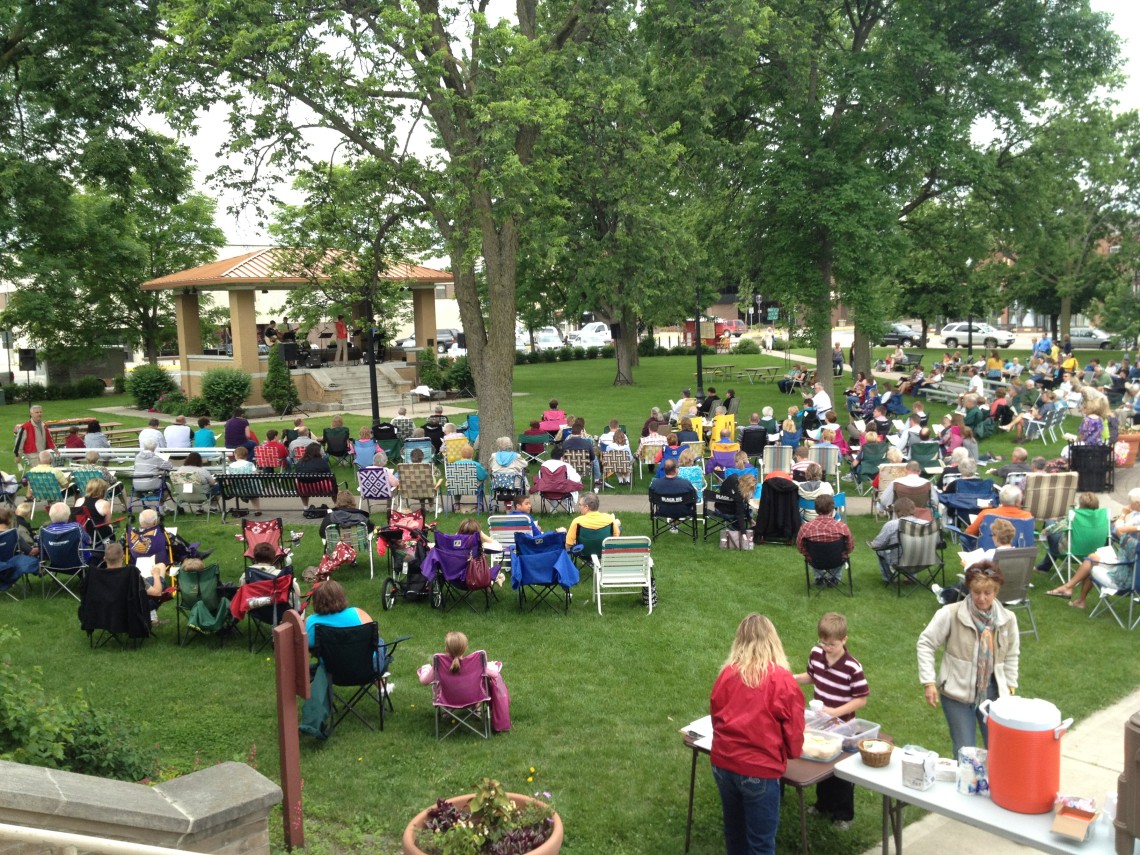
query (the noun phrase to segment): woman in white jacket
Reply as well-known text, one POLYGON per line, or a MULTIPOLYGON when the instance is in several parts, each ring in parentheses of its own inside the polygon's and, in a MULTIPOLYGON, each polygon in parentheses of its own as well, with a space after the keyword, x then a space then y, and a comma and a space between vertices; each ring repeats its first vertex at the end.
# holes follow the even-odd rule
POLYGON ((984 699, 1014 694, 1018 682, 1019 634, 1016 616, 999 602, 998 595, 1005 579, 993 561, 981 561, 966 570, 967 598, 940 609, 920 636, 917 645, 918 669, 927 702, 934 708, 941 702, 950 732, 955 759, 961 746, 976 746, 976 728, 981 727, 983 744, 988 744, 987 728, 978 714, 978 706, 984 699), (941 663, 935 678, 935 652, 944 647, 941 663))

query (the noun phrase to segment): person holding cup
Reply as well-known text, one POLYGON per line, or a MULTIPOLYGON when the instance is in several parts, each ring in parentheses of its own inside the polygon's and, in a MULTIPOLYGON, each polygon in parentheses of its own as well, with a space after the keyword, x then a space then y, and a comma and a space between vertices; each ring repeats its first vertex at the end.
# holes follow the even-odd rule
POLYGON ((983 744, 988 745, 987 727, 977 710, 982 701, 1014 694, 1018 683, 1019 634, 1016 616, 997 599, 1005 578, 994 561, 981 561, 968 568, 965 575, 967 598, 939 609, 919 638, 917 644, 918 671, 927 703, 934 709, 941 703, 951 736, 954 758, 962 746, 976 746, 977 727, 981 729, 983 744), (940 648, 945 649, 935 678, 935 653, 940 648))

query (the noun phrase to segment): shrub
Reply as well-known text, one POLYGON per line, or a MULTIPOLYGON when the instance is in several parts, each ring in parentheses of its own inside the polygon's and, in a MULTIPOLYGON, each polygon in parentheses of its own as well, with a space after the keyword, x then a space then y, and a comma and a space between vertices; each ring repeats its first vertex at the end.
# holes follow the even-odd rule
POLYGON ((468 357, 460 357, 455 359, 453 363, 446 371, 447 388, 460 391, 474 392, 475 387, 468 357))
POLYGON ((555 349, 550 349, 546 350, 538 351, 542 362, 549 363, 553 363, 558 360, 560 351, 555 349))
MULTIPOLYGON (((121 720, 109 713, 93 709, 80 690, 72 701, 62 701, 45 693, 38 668, 28 671, 16 667, 7 655, 0 662, 0 758, 33 765, 131 781, 140 781, 156 769, 155 758, 139 750, 133 743, 136 734, 121 720)), ((8 646, 9 640, 18 638, 17 630, 0 625, 0 646, 8 646)))
POLYGON ((124 394, 126 391, 126 379, 124 375, 116 375, 113 381, 115 394, 124 394))
POLYGON ((759 354, 760 349, 756 341, 750 339, 740 338, 733 349, 736 354, 759 354))
POLYGON ((529 355, 526 351, 516 350, 515 353, 515 364, 518 365, 529 364, 529 355))
POLYGON ((163 394, 177 389, 178 385, 173 376, 163 368, 157 365, 147 363, 138 366, 131 372, 126 381, 127 390, 134 400, 135 406, 140 409, 151 409, 163 394))
POLYGON ((202 377, 202 397, 206 403, 209 416, 216 419, 229 419, 233 414, 234 410, 241 406, 249 396, 252 388, 251 377, 247 372, 234 368, 223 367, 208 370, 202 377))
POLYGON ((106 388, 102 379, 98 377, 82 377, 73 384, 78 397, 86 398, 91 397, 101 397, 105 394, 106 388))
POLYGON ((681 344, 683 345, 676 345, 669 351, 670 355, 677 356, 694 356, 694 348, 681 344))
POLYGON ((22 387, 18 384, 12 383, 3 385, 3 392, 7 403, 10 404, 18 402, 22 399, 22 387))
POLYGON ((602 345, 600 352, 600 356, 604 359, 612 359, 615 355, 615 346, 612 344, 602 345))
POLYGON ((174 415, 178 415, 185 414, 185 405, 187 401, 186 396, 181 389, 176 389, 172 391, 164 393, 155 403, 154 407, 159 412, 174 415))
POLYGON ((651 337, 647 336, 638 341, 637 347, 637 351, 640 356, 645 357, 653 356, 657 354, 658 350, 655 340, 651 337))
POLYGON ((576 360, 581 360, 586 358, 586 348, 579 346, 575 346, 573 349, 573 358, 576 360))
POLYGON ((773 350, 783 350, 787 348, 787 339, 783 337, 777 336, 773 338, 773 350))
POLYGON ((432 389, 444 389, 446 380, 443 372, 438 365, 435 353, 430 349, 425 349, 418 353, 417 366, 420 383, 432 389))
POLYGON ((600 348, 596 346, 592 346, 585 349, 585 358, 591 360, 598 359, 600 352, 600 348))
POLYGON ((574 357, 574 352, 572 347, 568 346, 563 346, 555 351, 557 354, 558 361, 566 362, 571 361, 574 357))
POLYGON ((205 399, 199 396, 193 396, 186 402, 184 415, 198 417, 210 415, 209 407, 205 399))
POLYGON ((271 347, 268 359, 267 373, 262 388, 262 395, 273 408, 275 412, 284 414, 300 403, 299 395, 288 368, 280 353, 280 344, 276 344, 271 347))

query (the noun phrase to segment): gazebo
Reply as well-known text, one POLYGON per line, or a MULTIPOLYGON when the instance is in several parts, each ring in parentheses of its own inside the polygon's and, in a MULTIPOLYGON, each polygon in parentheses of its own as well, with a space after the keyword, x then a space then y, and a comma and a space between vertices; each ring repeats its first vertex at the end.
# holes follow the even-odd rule
MULTIPOLYGON (((141 286, 143 290, 174 290, 180 366, 187 395, 200 394, 201 375, 209 369, 224 366, 236 367, 250 374, 253 380, 251 402, 262 403, 261 386, 267 370, 267 357, 260 355, 255 302, 257 292, 286 291, 309 286, 313 280, 312 275, 290 271, 284 248, 269 248, 243 254, 151 280, 141 286), (200 293, 206 291, 228 291, 232 354, 203 354, 200 318, 200 293)), ((436 337, 435 289, 437 285, 454 281, 450 273, 408 263, 398 263, 384 272, 383 279, 404 284, 411 290, 416 341, 423 343, 436 337)))

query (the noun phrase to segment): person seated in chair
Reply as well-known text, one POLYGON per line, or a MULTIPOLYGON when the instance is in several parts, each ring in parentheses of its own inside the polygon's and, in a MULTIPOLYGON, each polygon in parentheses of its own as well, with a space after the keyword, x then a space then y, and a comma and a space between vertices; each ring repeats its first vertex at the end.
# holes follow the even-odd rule
POLYGON ((101 425, 98 420, 93 419, 87 423, 86 430, 83 440, 84 447, 90 449, 108 449, 111 447, 109 438, 102 430, 101 425))
POLYGON ((729 497, 729 501, 715 501, 715 509, 718 514, 733 520, 731 526, 732 530, 743 533, 751 526, 751 501, 754 497, 756 486, 756 477, 746 471, 745 473, 728 475, 717 488, 717 495, 729 497))
POLYGON ((975 537, 980 533, 982 523, 986 518, 993 517, 1022 520, 1033 520, 1033 515, 1021 507, 1023 496, 1022 492, 1018 487, 1011 485, 1005 485, 998 491, 999 506, 995 508, 982 508, 975 518, 965 530, 965 534, 975 537))
POLYGON ((691 418, 686 416, 681 419, 679 423, 679 429, 675 432, 679 443, 688 443, 701 441, 698 433, 694 428, 691 418))
MULTIPOLYGON (((332 479, 332 471, 328 459, 324 456, 320 445, 316 442, 310 442, 305 448, 304 454, 295 467, 296 473, 300 475, 326 474, 332 479)), ((304 507, 309 507, 310 497, 308 495, 300 497, 304 507)))
POLYGON ((187 424, 186 416, 179 414, 175 419, 174 423, 165 427, 163 433, 166 448, 182 449, 191 447, 192 439, 191 429, 187 424))
MULTIPOLYGON (((663 497, 679 497, 690 500, 694 507, 698 499, 694 485, 689 481, 679 477, 679 468, 677 460, 666 460, 662 470, 663 474, 652 481, 649 493, 663 497)), ((678 528, 676 523, 670 523, 670 531, 676 533, 678 528)), ((615 529, 614 535, 620 534, 615 529)))
MULTIPOLYGON (((258 575, 276 577, 284 573, 292 573, 291 557, 279 557, 277 547, 272 543, 262 541, 255 546, 253 552, 253 562, 246 569, 241 578, 241 583, 246 584, 257 580, 258 575)), ((291 608, 299 608, 300 600, 300 590, 298 580, 294 577, 289 604, 291 608)))
POLYGON ((410 437, 415 428, 414 421, 407 416, 407 409, 401 406, 398 410, 397 416, 392 419, 392 423, 396 430, 397 434, 400 439, 405 439, 410 437))
POLYGON ((442 427, 450 421, 443 412, 443 407, 437 404, 433 409, 433 413, 427 419, 425 424, 435 427, 442 427))
POLYGON ((781 393, 788 394, 794 386, 803 382, 807 374, 800 363, 796 363, 786 372, 783 378, 776 382, 781 393))
MULTIPOLYGON (((310 650, 316 647, 316 626, 325 626, 341 628, 361 626, 375 623, 374 619, 362 609, 349 605, 345 588, 334 579, 328 579, 320 584, 313 593, 309 602, 311 612, 305 619, 306 633, 310 650)), ((377 641, 380 646, 375 655, 374 663, 377 673, 384 674, 387 670, 389 662, 387 658, 382 658, 384 640, 380 636, 377 641)))
POLYGON ((818 462, 809 461, 804 472, 804 480, 797 483, 800 499, 813 503, 810 509, 801 508, 801 514, 805 522, 815 518, 814 506, 814 500, 819 496, 825 494, 834 495, 834 490, 830 482, 824 480, 822 468, 818 462))
POLYGON ((562 449, 557 446, 550 452, 550 458, 542 463, 538 476, 530 489, 531 493, 544 491, 551 493, 569 493, 572 502, 577 506, 582 482, 582 477, 573 466, 563 460, 562 449))
MULTIPOLYGON (((243 447, 234 449, 234 461, 226 467, 229 474, 254 474, 258 473, 258 467, 249 459, 249 451, 243 447)), ((252 497, 247 500, 254 510, 254 516, 262 516, 260 498, 252 497)), ((266 435, 277 433, 274 431, 269 431, 266 435)))
MULTIPOLYGON (((1020 476, 1033 470, 1029 460, 1029 455, 1026 448, 1019 446, 1014 448, 1011 454, 1009 463, 994 469, 987 470, 987 474, 1000 478, 1005 482, 1009 482, 1010 476, 1020 476)), ((1014 483, 1020 487, 1024 484, 1022 483, 1014 483)))
POLYGON ((211 428, 211 422, 209 418, 205 417, 200 417, 197 422, 198 428, 193 435, 193 447, 198 448, 211 448, 216 446, 216 437, 211 428))
MULTIPOLYGON (((184 460, 182 465, 173 471, 181 474, 185 482, 198 484, 207 487, 209 496, 216 497, 221 494, 221 486, 212 472, 204 466, 204 460, 197 451, 190 453, 184 460)), ((242 447, 246 451, 248 456, 249 450, 242 447)))
POLYGON ((594 442, 585 433, 584 419, 578 418, 572 423, 570 436, 563 440, 562 447, 564 451, 579 450, 587 451, 594 480, 600 480, 601 474, 601 468, 594 442))
POLYGON ((468 444, 461 449, 461 458, 452 465, 458 467, 473 468, 476 478, 481 486, 488 480, 488 473, 481 463, 474 459, 474 449, 468 444))
POLYGON ((651 418, 646 427, 648 432, 644 434, 639 444, 637 452, 639 458, 641 458, 643 453, 643 449, 651 446, 656 447, 667 445, 667 438, 658 432, 659 423, 651 418))
MULTIPOLYGON (((632 473, 632 454, 626 434, 619 429, 614 435, 613 440, 608 446, 606 451, 619 453, 628 456, 631 462, 631 468, 630 473, 632 473)), ((631 483, 631 474, 627 474, 618 476, 618 484, 627 485, 631 483)))
POLYGON ((371 427, 365 425, 360 428, 357 441, 352 444, 352 450, 355 467, 360 468, 371 466, 378 447, 376 442, 373 438, 373 431, 371 427))
POLYGON ((329 525, 334 525, 343 530, 348 527, 364 525, 370 533, 375 527, 367 511, 357 507, 352 494, 346 490, 340 490, 337 495, 334 507, 322 520, 319 527, 319 535, 323 543, 326 539, 325 532, 329 525))
POLYGON ((52 451, 45 450, 38 453, 38 463, 27 471, 32 472, 42 472, 52 474, 61 489, 66 489, 70 482, 70 476, 67 472, 52 465, 52 451))
POLYGON ((720 400, 714 387, 710 386, 703 401, 698 406, 698 413, 704 418, 710 418, 714 412, 720 400))
POLYGON ((696 403, 691 393, 691 389, 687 388, 682 391, 680 398, 676 401, 670 401, 670 412, 669 419, 671 423, 678 423, 683 416, 687 413, 688 408, 696 403))
POLYGON ((223 437, 226 448, 235 448, 242 445, 251 451, 258 444, 248 421, 244 416, 242 408, 238 407, 234 409, 232 417, 225 422, 223 437))
POLYGON ((142 449, 134 459, 132 491, 137 494, 158 491, 163 483, 163 474, 171 471, 175 468, 169 461, 156 454, 157 442, 152 438, 144 441, 142 449))
POLYGON ((64 502, 56 502, 48 509, 49 523, 40 528, 41 542, 45 535, 57 535, 62 534, 74 528, 79 530, 81 536, 80 541, 81 553, 86 554, 90 547, 90 539, 82 526, 72 520, 70 507, 64 502))
POLYGON ((806 471, 811 462, 809 459, 809 451, 806 445, 799 445, 793 451, 793 464, 791 470, 792 480, 797 482, 803 482, 806 478, 806 471))
POLYGON ((894 572, 891 567, 898 562, 900 552, 900 543, 898 531, 900 521, 904 519, 924 525, 930 521, 915 516, 915 503, 910 498, 901 497, 893 503, 893 517, 885 523, 876 537, 866 544, 876 553, 881 571, 881 576, 884 583, 891 583, 894 579, 894 572))
POLYGON ((514 501, 511 510, 507 512, 507 516, 523 516, 530 525, 532 534, 536 536, 543 533, 541 528, 533 517, 533 509, 531 497, 524 494, 517 497, 514 501))
MULTIPOLYGON (((503 665, 501 661, 488 659, 483 673, 490 682, 492 728, 496 732, 503 732, 510 729, 509 696, 501 675, 503 665)), ((449 657, 448 669, 451 674, 459 674, 461 667, 461 658, 467 654, 468 646, 468 639, 465 633, 455 631, 446 633, 444 662, 449 657)), ((429 662, 418 669, 417 674, 420 684, 429 685, 437 680, 433 662, 429 662)))
POLYGON ((503 436, 496 440, 497 451, 491 457, 491 475, 493 476, 501 472, 506 472, 519 475, 524 477, 524 486, 527 467, 525 459, 517 452, 513 450, 513 443, 510 437, 503 436))
MULTIPOLYGON (((798 550, 806 557, 810 559, 810 554, 804 540, 819 542, 844 541, 843 557, 845 561, 854 549, 854 538, 846 523, 834 517, 834 497, 829 494, 821 494, 815 498, 816 517, 800 526, 796 541, 798 550)), ((815 585, 838 584, 841 580, 837 578, 829 578, 821 572, 815 571, 815 585)))
POLYGON ((733 438, 731 428, 726 425, 721 431, 719 436, 711 442, 709 448, 710 452, 729 452, 734 453, 740 450, 740 444, 733 438))
POLYGON ((593 531, 612 525, 612 535, 617 537, 621 535, 620 522, 611 514, 600 512, 600 499, 597 493, 587 491, 582 493, 578 501, 579 516, 575 517, 567 530, 565 541, 565 546, 568 551, 577 543, 580 531, 584 529, 593 531))
POLYGON ((92 539, 109 540, 113 538, 113 527, 110 520, 111 503, 104 498, 109 488, 109 484, 101 478, 92 478, 87 481, 84 497, 77 500, 72 510, 72 520, 80 524, 92 539))
MULTIPOLYGON (((157 610, 161 604, 173 598, 173 591, 166 586, 166 565, 155 563, 150 577, 140 577, 150 604, 150 620, 152 626, 164 625, 169 622, 158 618, 157 610)), ((103 555, 103 566, 108 569, 117 569, 125 566, 125 553, 122 545, 115 541, 107 545, 103 555)))
POLYGON ((925 487, 930 488, 932 482, 922 475, 922 464, 916 460, 912 460, 906 463, 905 470, 906 474, 892 481, 882 492, 879 497, 878 504, 880 510, 885 511, 895 503, 895 485, 900 484, 905 487, 921 488, 925 487))

